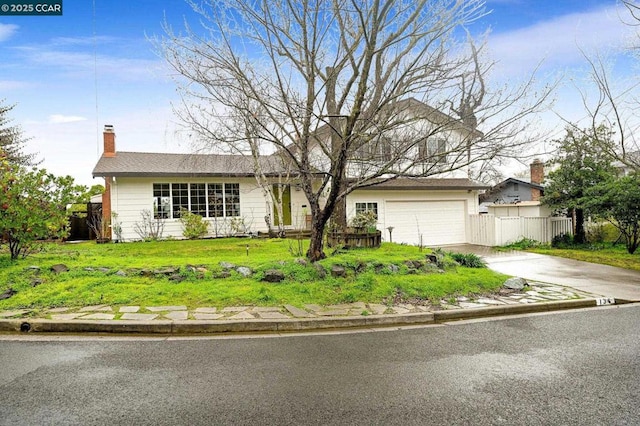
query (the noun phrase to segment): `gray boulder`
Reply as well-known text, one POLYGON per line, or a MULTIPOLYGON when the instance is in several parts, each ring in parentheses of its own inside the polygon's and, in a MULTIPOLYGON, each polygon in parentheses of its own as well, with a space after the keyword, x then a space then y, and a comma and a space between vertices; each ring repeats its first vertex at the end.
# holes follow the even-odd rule
POLYGON ((388 268, 391 273, 395 273, 394 274, 399 272, 399 268, 398 266, 394 264, 390 264, 389 266, 388 264, 388 268))
POLYGON ((225 261, 221 261, 220 263, 219 261, 219 265, 223 268, 227 269, 231 269, 235 268, 235 265, 231 263, 225 261))
POLYGON ((241 266, 236 269, 236 271, 244 277, 248 277, 252 275, 253 273, 251 269, 247 267, 241 266))
POLYGON ((66 265, 62 264, 56 264, 52 266, 51 265, 50 270, 57 274, 69 271, 69 269, 66 265))
POLYGON ((327 271, 325 269, 321 264, 317 263, 313 263, 313 265, 317 272, 319 278, 321 279, 325 279, 327 275, 327 271))
POLYGON ((333 265, 331 269, 331 275, 334 277, 345 277, 346 273, 346 271, 344 267, 340 265, 333 265))
POLYGON ((278 283, 284 280, 285 276, 283 272, 279 270, 275 269, 270 269, 266 271, 265 272, 262 281, 274 283, 278 283))
POLYGON ((529 285, 525 279, 517 277, 515 277, 507 280, 503 283, 503 287, 514 290, 522 290, 525 286, 529 285))

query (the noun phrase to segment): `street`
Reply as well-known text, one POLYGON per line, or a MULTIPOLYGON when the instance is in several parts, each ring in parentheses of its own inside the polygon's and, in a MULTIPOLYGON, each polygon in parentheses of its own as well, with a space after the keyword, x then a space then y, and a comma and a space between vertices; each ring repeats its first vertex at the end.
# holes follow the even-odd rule
POLYGON ((145 338, 0 336, 0 425, 68 424, 132 424, 141 425, 214 424, 352 424, 587 425, 631 425, 640 422, 640 304, 576 311, 464 322, 396 330, 326 334, 180 339, 145 338))

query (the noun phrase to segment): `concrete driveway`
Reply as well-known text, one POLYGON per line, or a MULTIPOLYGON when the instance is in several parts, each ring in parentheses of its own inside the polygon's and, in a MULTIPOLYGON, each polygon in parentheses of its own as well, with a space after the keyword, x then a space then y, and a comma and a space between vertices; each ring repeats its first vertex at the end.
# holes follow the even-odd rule
POLYGON ((640 272, 619 268, 545 255, 517 251, 501 252, 495 251, 489 247, 469 245, 445 246, 445 250, 457 252, 474 253, 481 256, 492 270, 509 275, 520 277, 530 280, 567 286, 595 294, 622 300, 635 301, 640 301, 640 272))

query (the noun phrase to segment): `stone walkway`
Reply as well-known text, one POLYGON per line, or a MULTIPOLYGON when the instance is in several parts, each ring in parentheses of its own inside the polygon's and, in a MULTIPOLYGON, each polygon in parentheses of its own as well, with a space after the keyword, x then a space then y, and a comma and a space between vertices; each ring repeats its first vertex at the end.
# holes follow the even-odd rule
POLYGON ((439 305, 416 301, 412 303, 398 303, 386 305, 360 302, 323 306, 309 304, 302 307, 289 305, 269 307, 236 306, 223 308, 209 307, 201 307, 190 309, 186 306, 126 306, 114 307, 107 305, 88 306, 80 308, 55 308, 39 313, 29 309, 23 309, 7 311, 0 311, 0 319, 41 318, 57 321, 90 320, 119 320, 140 321, 163 320, 181 321, 190 320, 264 320, 380 315, 421 313, 448 310, 475 308, 504 305, 531 304, 576 299, 593 298, 598 296, 566 287, 530 282, 527 291, 520 292, 503 290, 498 294, 474 298, 466 297, 457 297, 439 301, 439 305))

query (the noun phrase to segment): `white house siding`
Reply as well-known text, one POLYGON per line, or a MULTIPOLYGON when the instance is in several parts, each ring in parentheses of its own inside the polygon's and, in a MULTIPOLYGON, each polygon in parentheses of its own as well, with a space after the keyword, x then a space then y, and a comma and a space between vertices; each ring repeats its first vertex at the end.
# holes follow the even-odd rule
POLYGON ((393 242, 410 244, 439 245, 466 243, 468 239, 468 214, 478 214, 478 196, 476 191, 446 191, 442 190, 428 191, 358 190, 347 196, 347 210, 349 219, 355 214, 356 203, 369 203, 374 202, 378 204, 378 229, 383 230, 383 238, 388 241, 389 237, 388 227, 393 226, 392 237, 393 242))
MULTIPOLYGON (((240 183, 240 213, 251 231, 266 231, 267 227, 264 218, 267 213, 266 203, 261 191, 254 178, 182 178, 131 178, 119 177, 112 182, 111 189, 112 211, 117 213, 117 218, 122 227, 122 236, 125 241, 137 240, 141 238, 134 230, 135 223, 141 221, 140 213, 144 210, 153 210, 153 183, 240 183)), ((164 219, 164 228, 163 237, 182 238, 182 227, 179 219, 164 219)), ((214 218, 204 218, 210 223, 209 232, 210 237, 214 235, 214 218)))

